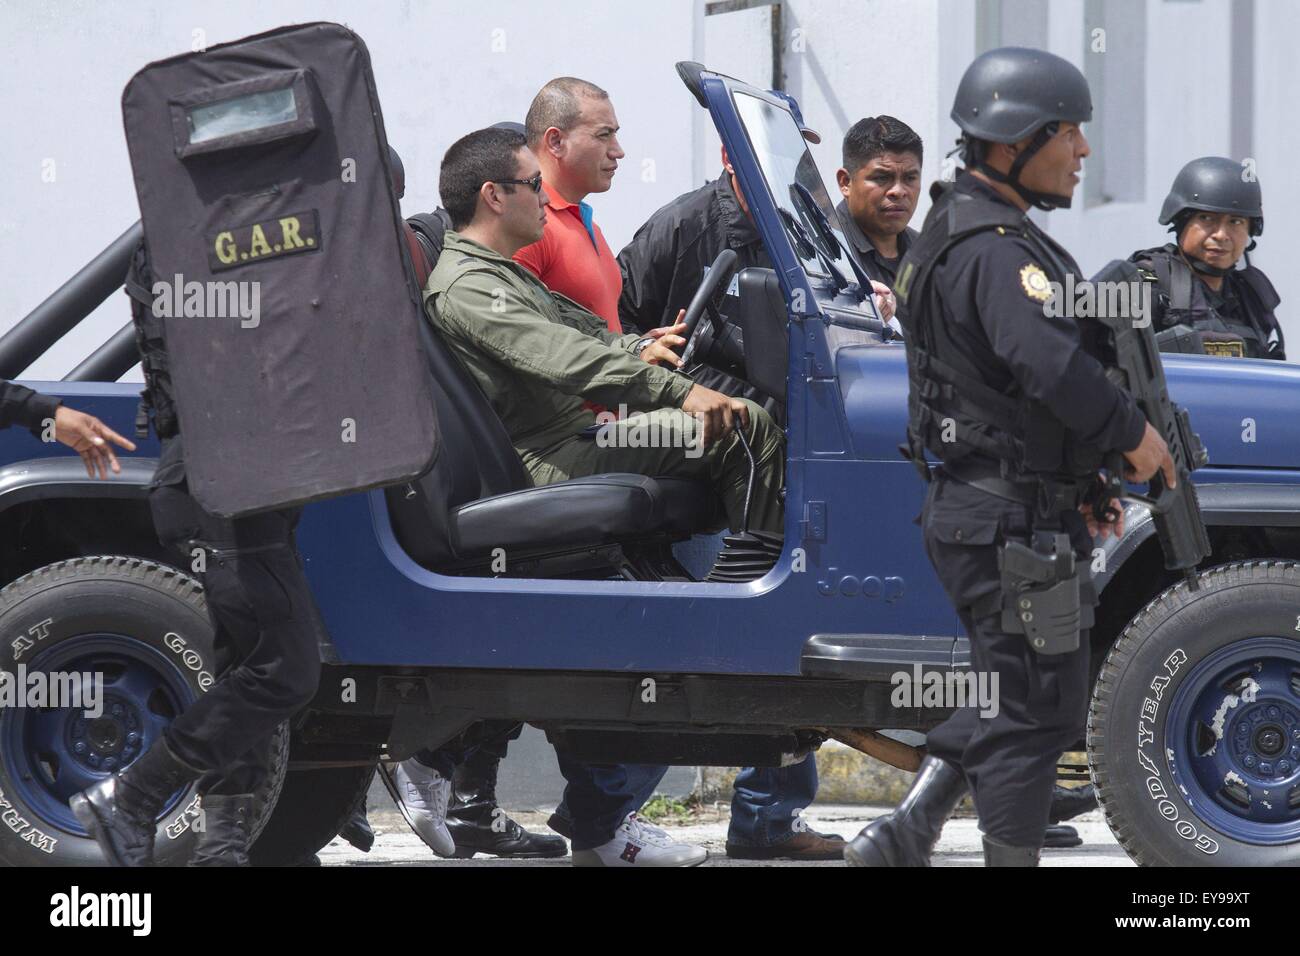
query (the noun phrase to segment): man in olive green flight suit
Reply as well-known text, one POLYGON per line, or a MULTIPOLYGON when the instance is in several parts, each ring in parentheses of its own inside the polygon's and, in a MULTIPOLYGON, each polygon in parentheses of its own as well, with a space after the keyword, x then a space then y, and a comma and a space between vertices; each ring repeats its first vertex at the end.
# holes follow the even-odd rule
POLYGON ((654 330, 647 336, 611 334, 602 319, 561 295, 553 293, 511 256, 542 236, 547 198, 541 187, 539 164, 519 134, 497 128, 469 134, 449 148, 441 168, 440 193, 453 225, 425 291, 425 305, 434 323, 489 397, 534 481, 540 485, 598 473, 622 472, 707 479, 722 497, 732 530, 740 529, 749 471, 748 459, 732 428, 736 421, 744 428, 757 464, 749 521, 751 530, 781 531, 784 436, 766 412, 755 404, 707 389, 670 369, 681 362, 671 347, 683 345, 683 325, 654 330), (610 422, 595 439, 581 434, 599 419, 583 400, 634 413, 610 422))

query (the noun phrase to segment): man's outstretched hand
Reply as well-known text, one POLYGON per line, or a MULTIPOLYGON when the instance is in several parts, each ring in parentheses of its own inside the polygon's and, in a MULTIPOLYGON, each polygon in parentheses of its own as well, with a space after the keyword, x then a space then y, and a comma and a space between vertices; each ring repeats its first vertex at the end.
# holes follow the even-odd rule
POLYGON ((60 405, 56 412, 54 423, 56 440, 77 452, 81 457, 88 473, 92 477, 107 478, 107 469, 120 474, 120 466, 110 442, 128 451, 136 451, 136 444, 118 434, 94 416, 60 405))

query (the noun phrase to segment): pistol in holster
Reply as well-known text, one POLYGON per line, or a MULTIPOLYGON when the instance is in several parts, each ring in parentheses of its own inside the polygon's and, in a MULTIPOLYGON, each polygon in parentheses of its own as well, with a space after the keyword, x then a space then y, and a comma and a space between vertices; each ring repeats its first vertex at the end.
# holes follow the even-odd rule
POLYGON ((1002 587, 1002 627, 1005 632, 1024 634, 1031 648, 1041 655, 1058 655, 1078 650, 1081 630, 1092 626, 1094 617, 1092 600, 1093 590, 1090 576, 1081 575, 1068 534, 1047 530, 1035 530, 1032 536, 1032 546, 1014 541, 1004 542, 997 553, 1002 587))

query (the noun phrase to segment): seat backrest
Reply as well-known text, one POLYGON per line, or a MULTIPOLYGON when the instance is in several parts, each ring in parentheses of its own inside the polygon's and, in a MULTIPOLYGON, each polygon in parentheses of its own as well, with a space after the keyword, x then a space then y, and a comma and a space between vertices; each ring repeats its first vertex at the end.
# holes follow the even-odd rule
POLYGON ((404 228, 408 254, 412 261, 419 285, 422 290, 427 283, 433 264, 429 260, 414 231, 409 224, 404 223, 404 228))
POLYGON ((451 227, 450 216, 444 209, 439 208, 430 213, 419 214, 409 217, 406 221, 406 227, 417 237, 417 243, 425 253, 431 273, 442 251, 444 235, 451 227))
MULTIPOLYGON (((397 541, 414 560, 427 567, 438 568, 455 560, 448 541, 448 512, 469 501, 533 486, 532 482, 508 436, 505 428, 478 384, 427 319, 420 324, 421 345, 426 354, 441 437, 441 451, 433 467, 413 483, 387 489, 386 498, 397 541)), ((432 267, 433 263, 420 261, 412 251, 418 275, 422 265, 432 267)), ((422 257, 426 252, 417 241, 413 246, 422 257)), ((408 248, 415 237, 408 224, 408 248)))

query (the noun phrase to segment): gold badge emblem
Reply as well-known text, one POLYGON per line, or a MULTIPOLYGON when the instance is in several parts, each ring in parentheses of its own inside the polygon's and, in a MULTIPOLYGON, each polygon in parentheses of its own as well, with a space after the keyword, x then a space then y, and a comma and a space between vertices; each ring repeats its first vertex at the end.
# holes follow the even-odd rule
POLYGON ((1240 358, 1245 357, 1244 341, 1239 339, 1231 340, 1207 340, 1202 342, 1205 354, 1222 357, 1235 357, 1240 358))
POLYGON ((1020 269, 1019 276, 1023 291, 1030 299, 1040 302, 1046 302, 1051 298, 1052 292, 1050 283, 1043 269, 1035 263, 1028 263, 1020 269))

